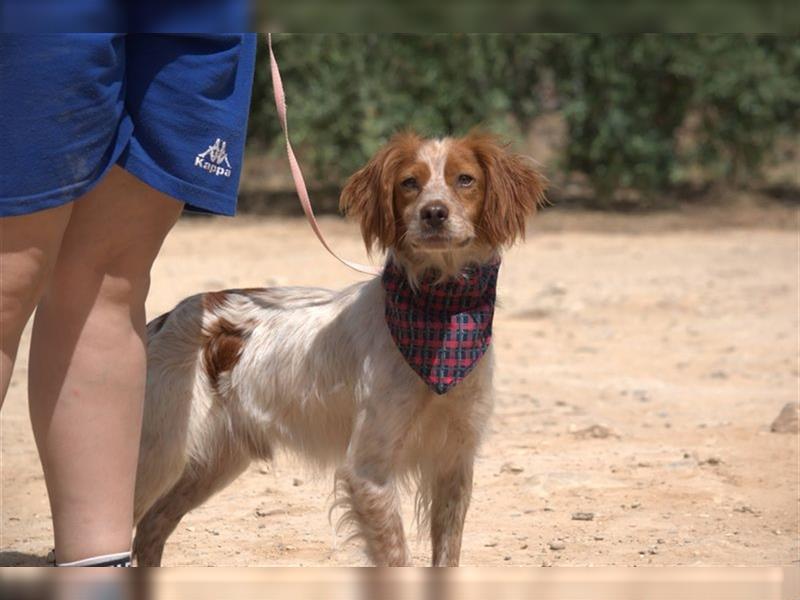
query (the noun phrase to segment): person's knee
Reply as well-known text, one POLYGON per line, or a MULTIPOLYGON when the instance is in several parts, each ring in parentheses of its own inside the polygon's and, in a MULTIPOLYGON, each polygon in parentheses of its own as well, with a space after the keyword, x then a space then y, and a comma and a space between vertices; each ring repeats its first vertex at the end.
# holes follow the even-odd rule
POLYGON ((59 258, 50 295, 51 299, 76 305, 99 301, 122 306, 136 306, 144 303, 150 286, 150 270, 153 258, 137 252, 134 246, 125 251, 94 256, 90 252, 59 258))
POLYGON ((15 254, 13 257, 3 257, 2 264, 2 284, 0 288, 0 322, 4 335, 4 344, 7 333, 9 337, 15 337, 21 332, 39 300, 52 266, 45 254, 37 249, 15 254))

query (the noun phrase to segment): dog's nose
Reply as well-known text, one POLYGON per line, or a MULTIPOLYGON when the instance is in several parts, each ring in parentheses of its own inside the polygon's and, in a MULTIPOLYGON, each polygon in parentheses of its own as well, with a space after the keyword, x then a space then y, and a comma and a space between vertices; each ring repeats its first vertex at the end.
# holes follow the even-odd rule
POLYGON ((449 210, 442 202, 431 202, 421 207, 420 215, 424 223, 432 227, 437 228, 441 227, 447 219, 449 215, 449 210))

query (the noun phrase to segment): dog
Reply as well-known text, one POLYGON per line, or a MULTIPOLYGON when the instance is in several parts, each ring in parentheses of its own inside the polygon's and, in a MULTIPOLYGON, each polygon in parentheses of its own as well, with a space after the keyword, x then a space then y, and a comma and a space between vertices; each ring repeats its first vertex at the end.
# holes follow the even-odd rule
POLYGON ((234 480, 254 460, 270 460, 279 448, 298 454, 317 467, 335 467, 335 507, 345 508, 343 520, 363 539, 369 560, 379 566, 410 565, 411 559, 399 508, 399 489, 416 484, 418 520, 430 529, 433 566, 458 566, 463 528, 473 487, 473 463, 493 408, 491 324, 497 268, 502 250, 524 236, 527 219, 543 200, 545 180, 528 159, 510 152, 489 134, 472 133, 460 138, 424 139, 410 132, 396 135, 347 181, 339 198, 343 213, 358 220, 367 250, 386 252, 385 275, 338 290, 291 287, 228 290, 193 295, 148 324, 146 401, 136 487, 134 556, 140 566, 159 566, 165 542, 184 515, 234 480), (467 300, 456 311, 448 295, 467 300), (421 323, 424 308, 434 321, 421 323))

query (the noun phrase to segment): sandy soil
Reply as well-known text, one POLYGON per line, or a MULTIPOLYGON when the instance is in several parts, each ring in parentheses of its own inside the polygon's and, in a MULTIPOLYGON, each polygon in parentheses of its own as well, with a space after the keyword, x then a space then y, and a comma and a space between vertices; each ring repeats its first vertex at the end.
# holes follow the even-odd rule
MULTIPOLYGON (((477 463, 473 504, 467 520, 462 562, 467 565, 741 565, 798 564, 798 435, 770 433, 769 425, 785 404, 798 399, 798 258, 797 211, 787 208, 734 210, 722 209, 632 217, 549 212, 533 223, 527 244, 509 251, 501 272, 496 330, 498 400, 490 434, 477 463), (592 520, 574 520, 576 512, 594 513, 592 520)), ((187 517, 166 546, 165 565, 364 565, 359 545, 334 536, 326 516, 332 475, 312 475, 284 456, 271 465, 255 464, 236 482, 187 517)), ((169 239, 155 268, 148 315, 155 316, 191 293, 231 286, 304 284, 340 287, 360 277, 330 259, 300 219, 212 219, 183 219, 169 239)), ((42 564, 51 544, 50 512, 25 406, 27 333, 2 417, 2 520, 0 564, 42 564)), ((355 227, 327 217, 322 223, 335 247, 348 257, 363 258, 355 227)), ((428 543, 410 532, 416 564, 428 563, 428 543)))

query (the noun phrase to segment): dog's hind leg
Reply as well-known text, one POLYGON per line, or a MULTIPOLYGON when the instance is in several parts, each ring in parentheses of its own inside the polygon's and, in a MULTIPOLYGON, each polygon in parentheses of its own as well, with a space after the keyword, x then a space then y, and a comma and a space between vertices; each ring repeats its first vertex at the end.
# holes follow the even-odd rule
POLYGON ((196 461, 190 461, 176 484, 168 491, 146 512, 137 526, 133 547, 133 554, 137 561, 137 566, 160 566, 165 543, 186 513, 202 504, 211 496, 225 487, 242 473, 251 461, 249 454, 241 451, 227 451, 216 455, 214 459, 202 464, 196 461))

